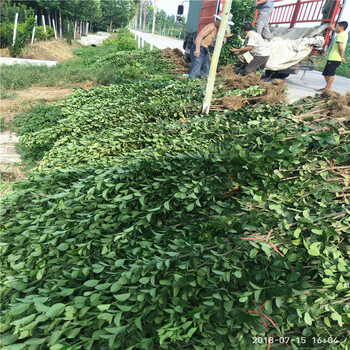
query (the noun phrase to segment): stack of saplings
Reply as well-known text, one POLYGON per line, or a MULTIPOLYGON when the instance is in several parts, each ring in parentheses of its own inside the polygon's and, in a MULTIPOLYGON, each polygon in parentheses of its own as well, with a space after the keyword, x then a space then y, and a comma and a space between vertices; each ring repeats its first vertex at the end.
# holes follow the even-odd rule
MULTIPOLYGON (((176 115, 152 114, 151 105, 145 105, 149 112, 146 123, 158 122, 170 133, 173 125, 175 138, 182 135, 188 146, 181 147, 177 142, 163 142, 157 147, 157 138, 147 141, 149 146, 114 155, 115 165, 86 164, 78 168, 52 167, 14 185, 14 192, 6 197, 2 205, 1 270, 2 297, 1 304, 1 349, 248 349, 263 349, 276 346, 276 339, 294 349, 346 349, 350 341, 349 244, 350 223, 348 174, 350 139, 348 134, 340 133, 335 121, 320 129, 296 120, 286 105, 261 105, 254 109, 246 108, 203 117, 203 132, 213 137, 190 137, 199 134, 199 118, 187 119, 185 113, 180 116, 183 126, 180 130, 176 115)), ((105 120, 95 120, 101 134, 105 125, 114 124, 116 128, 126 125, 116 110, 116 115, 105 115, 105 120)), ((87 96, 82 93, 71 100, 74 110, 87 96)), ((85 123, 72 132, 71 137, 80 137, 85 123)), ((134 112, 124 118, 139 118, 136 104, 134 112)), ((161 101, 154 102, 153 109, 161 111, 161 101)), ((86 108, 76 119, 89 115, 86 108)), ((63 124, 56 134, 63 135, 63 124)))

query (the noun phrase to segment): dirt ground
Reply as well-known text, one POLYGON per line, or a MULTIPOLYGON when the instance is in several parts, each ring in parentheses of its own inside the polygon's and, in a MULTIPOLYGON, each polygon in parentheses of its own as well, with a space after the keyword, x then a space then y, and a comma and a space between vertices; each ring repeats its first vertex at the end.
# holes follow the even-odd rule
POLYGON ((0 99, 0 116, 4 118, 4 124, 6 125, 13 117, 16 113, 23 112, 29 109, 31 105, 33 105, 40 102, 44 104, 48 104, 53 103, 59 100, 68 95, 72 94, 72 89, 55 87, 31 87, 25 90, 17 91, 10 91, 13 98, 5 99, 0 99))
MULTIPOLYGON (((29 44, 25 47, 19 57, 19 58, 57 61, 61 63, 66 60, 74 57, 72 50, 82 47, 78 43, 74 42, 71 46, 65 40, 49 40, 45 41, 36 42, 35 41, 33 45, 29 44)), ((0 49, 0 57, 10 57, 9 52, 7 48, 2 48, 4 49, 0 49)))

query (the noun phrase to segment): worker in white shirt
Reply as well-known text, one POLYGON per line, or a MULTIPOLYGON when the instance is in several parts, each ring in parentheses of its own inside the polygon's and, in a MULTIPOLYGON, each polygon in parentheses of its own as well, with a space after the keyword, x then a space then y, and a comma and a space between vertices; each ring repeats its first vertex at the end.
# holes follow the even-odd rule
POLYGON ((250 23, 246 23, 242 28, 242 33, 245 38, 245 40, 242 48, 238 49, 234 48, 229 49, 230 52, 234 52, 239 54, 243 54, 249 52, 253 56, 253 60, 244 68, 240 69, 238 73, 242 75, 247 75, 252 72, 258 69, 263 70, 265 67, 270 55, 270 50, 266 43, 260 34, 254 31, 252 26, 250 23))

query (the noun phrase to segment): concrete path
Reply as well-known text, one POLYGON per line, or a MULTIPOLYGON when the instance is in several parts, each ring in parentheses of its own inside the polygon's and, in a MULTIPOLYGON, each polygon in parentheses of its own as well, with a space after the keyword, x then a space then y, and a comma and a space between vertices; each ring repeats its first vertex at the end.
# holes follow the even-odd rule
POLYGON ((22 64, 39 65, 54 66, 58 64, 58 61, 50 61, 40 60, 28 59, 12 58, 4 57, 0 57, 0 65, 7 65, 22 64))
MULTIPOLYGON (((297 75, 291 75, 285 80, 288 88, 287 94, 289 102, 293 102, 308 96, 314 96, 316 93, 315 89, 321 88, 325 86, 324 79, 321 72, 315 71, 307 71, 304 76, 304 71, 300 71, 297 75)), ((184 52, 182 46, 184 41, 159 35, 155 35, 154 45, 160 49, 164 49, 168 47, 172 49, 177 48, 184 52)), ((350 89, 350 79, 338 76, 336 76, 333 85, 333 90, 334 90, 343 94, 350 89)), ((151 39, 151 34, 145 33, 145 41, 150 43, 151 39)), ((135 33, 142 35, 141 31, 135 33)))
POLYGON ((10 171, 13 166, 14 163, 20 163, 21 159, 20 155, 16 153, 15 145, 18 141, 18 138, 13 134, 6 132, 1 132, 0 135, 0 172, 6 173, 10 171))

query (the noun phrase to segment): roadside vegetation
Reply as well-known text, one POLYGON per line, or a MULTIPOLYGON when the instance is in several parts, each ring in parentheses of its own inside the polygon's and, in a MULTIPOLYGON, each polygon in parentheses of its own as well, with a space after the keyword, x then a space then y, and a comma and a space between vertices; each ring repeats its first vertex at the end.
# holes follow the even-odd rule
POLYGON ((120 30, 117 36, 108 39, 104 45, 96 47, 83 47, 74 51, 76 58, 67 61, 54 67, 25 65, 27 66, 14 65, 2 67, 0 74, 2 89, 7 90, 18 90, 27 88, 33 85, 48 86, 74 87, 78 84, 89 81, 96 85, 108 85, 126 79, 139 79, 157 73, 164 73, 167 67, 167 63, 160 67, 156 65, 161 55, 160 50, 155 50, 151 52, 137 49, 137 44, 133 39, 133 35, 126 30, 120 30), (130 51, 135 51, 131 55, 130 51))
POLYGON ((204 80, 189 80, 179 75, 159 51, 137 50, 130 34, 124 30, 100 48, 78 49, 76 60, 60 65, 57 69, 76 69, 86 78, 88 70, 99 86, 89 89, 77 89, 67 98, 53 105, 37 105, 14 119, 13 126, 20 136, 19 151, 32 168, 26 179, 13 183, 12 191, 2 199, 1 216, 0 272, 2 293, 0 348, 6 350, 134 349, 259 350, 289 345, 290 349, 347 350, 350 343, 349 245, 350 241, 349 183, 350 163, 350 94, 327 93, 290 104, 284 103, 283 82, 261 83, 258 76, 236 77, 229 66, 224 68, 218 78, 211 113, 202 115, 201 106, 206 87, 204 80), (98 80, 103 71, 110 80, 98 80))

